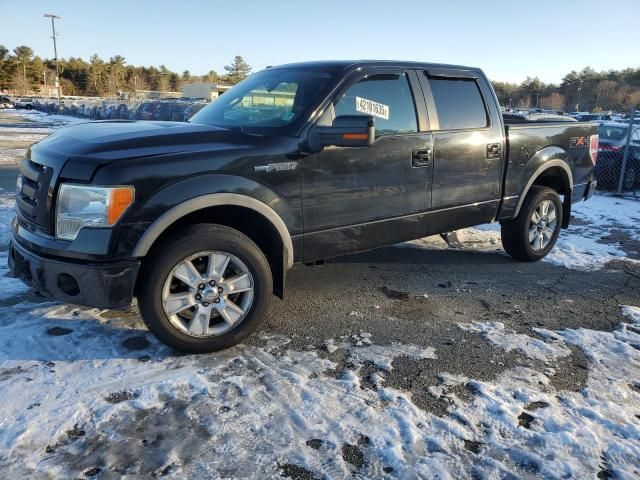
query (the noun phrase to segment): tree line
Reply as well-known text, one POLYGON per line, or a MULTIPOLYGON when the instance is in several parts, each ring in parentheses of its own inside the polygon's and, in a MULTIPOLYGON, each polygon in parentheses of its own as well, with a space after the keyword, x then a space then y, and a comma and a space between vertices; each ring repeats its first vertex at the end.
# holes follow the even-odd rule
MULTIPOLYGON (((117 96, 123 93, 143 90, 168 91, 180 91, 182 84, 200 81, 234 85, 250 74, 252 67, 240 56, 235 56, 232 62, 224 67, 225 72, 219 75, 214 69, 203 75, 193 75, 188 70, 178 73, 170 70, 164 65, 150 67, 129 65, 123 56, 117 55, 105 60, 94 54, 86 61, 81 58, 70 57, 65 59, 59 59, 61 89, 65 95, 117 96)), ((0 89, 13 90, 22 95, 38 90, 42 85, 55 86, 56 68, 54 59, 44 59, 34 54, 34 50, 27 46, 19 46, 10 51, 4 46, 0 44, 0 89)))
POLYGON ((559 85, 551 83, 544 83, 537 77, 528 77, 520 84, 496 81, 491 81, 501 104, 506 107, 537 108, 571 111, 589 111, 593 112, 610 111, 625 112, 632 106, 640 106, 640 68, 631 68, 598 72, 590 67, 586 67, 580 72, 572 71, 564 76, 559 85))
MULTIPOLYGON (((540 108, 570 111, 625 111, 632 105, 640 105, 640 68, 598 72, 588 67, 579 72, 572 71, 564 76, 560 84, 544 83, 537 77, 528 77, 520 84, 497 81, 491 81, 502 106, 517 108, 540 108)), ((240 56, 236 56, 230 64, 224 66, 225 73, 218 74, 214 69, 203 75, 193 75, 187 69, 181 73, 171 71, 164 65, 150 67, 129 65, 124 57, 117 55, 105 60, 94 54, 87 60, 71 57, 59 60, 62 91, 67 95, 112 96, 141 90, 180 91, 182 84, 199 81, 234 85, 250 74, 252 67, 240 56)), ((19 46, 10 51, 0 44, 0 89, 14 90, 22 96, 45 84, 52 86, 55 80, 55 62, 35 55, 29 46, 19 46)))

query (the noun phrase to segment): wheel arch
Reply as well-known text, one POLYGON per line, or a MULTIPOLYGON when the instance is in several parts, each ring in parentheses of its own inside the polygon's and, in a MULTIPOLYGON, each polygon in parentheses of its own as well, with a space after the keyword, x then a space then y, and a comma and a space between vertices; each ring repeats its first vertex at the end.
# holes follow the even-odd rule
POLYGON ((536 185, 549 187, 558 192, 558 194, 564 195, 563 208, 563 220, 562 227, 567 228, 569 224, 573 186, 573 175, 570 166, 564 159, 558 158, 553 158, 547 160, 536 168, 530 176, 519 197, 518 202, 514 211, 513 218, 518 216, 523 203, 532 186, 536 185))
POLYGON ((165 212, 150 225, 137 243, 133 251, 133 257, 143 258, 168 235, 183 224, 206 223, 215 223, 236 228, 254 241, 266 255, 272 268, 274 280, 274 293, 283 298, 286 272, 294 263, 293 243, 286 225, 283 220, 271 207, 256 199, 245 195, 233 193, 215 193, 202 195, 182 202, 165 212))

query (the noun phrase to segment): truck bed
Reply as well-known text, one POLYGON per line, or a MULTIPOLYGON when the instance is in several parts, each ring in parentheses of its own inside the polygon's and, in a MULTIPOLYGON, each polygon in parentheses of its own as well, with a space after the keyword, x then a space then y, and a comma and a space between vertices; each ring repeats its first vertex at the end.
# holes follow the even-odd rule
MULTIPOLYGON (((598 133, 598 125, 594 123, 571 121, 573 122, 553 121, 530 121, 521 123, 505 125, 507 152, 506 150, 507 166, 504 183, 504 198, 517 197, 529 180, 537 177, 536 172, 545 157, 558 158, 564 158, 572 171, 572 201, 577 201, 583 199, 586 186, 591 179, 594 165, 589 154, 589 145, 590 137, 598 133)), ((505 201, 500 212, 500 217, 513 213, 510 207, 515 203, 505 201)))

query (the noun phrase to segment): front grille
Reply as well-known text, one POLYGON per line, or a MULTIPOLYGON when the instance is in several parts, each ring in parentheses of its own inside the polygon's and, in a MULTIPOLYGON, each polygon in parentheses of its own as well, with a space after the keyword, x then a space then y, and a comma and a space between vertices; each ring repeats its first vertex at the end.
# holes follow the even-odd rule
POLYGON ((38 225, 48 232, 51 227, 50 209, 51 207, 51 182, 54 172, 53 168, 37 163, 29 159, 23 159, 20 165, 20 172, 22 176, 22 188, 16 194, 17 209, 23 218, 38 225))

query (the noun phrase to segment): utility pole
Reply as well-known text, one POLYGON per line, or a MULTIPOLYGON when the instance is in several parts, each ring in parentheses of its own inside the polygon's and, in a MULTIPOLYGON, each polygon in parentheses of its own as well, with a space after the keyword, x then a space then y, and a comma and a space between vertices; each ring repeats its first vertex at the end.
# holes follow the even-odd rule
POLYGON ((629 158, 630 152, 631 139, 636 110, 634 105, 630 109, 630 115, 629 126, 627 131, 625 147, 622 162, 618 185, 617 193, 620 194, 623 192, 624 184, 624 180, 626 173, 626 169, 629 158))
POLYGON ((44 14, 44 17, 47 17, 51 19, 52 32, 52 36, 54 48, 54 56, 56 67, 56 82, 58 105, 58 112, 60 115, 61 109, 61 97, 60 80, 59 65, 58 60, 56 39, 55 24, 55 19, 61 19, 61 17, 51 14, 44 14))
POLYGON ((579 108, 581 93, 583 80, 581 78, 580 81, 577 91, 577 96, 576 111, 579 112, 579 108))

